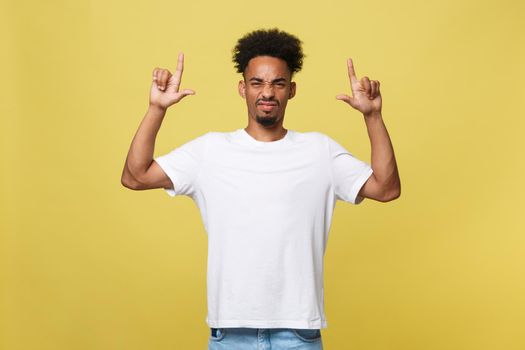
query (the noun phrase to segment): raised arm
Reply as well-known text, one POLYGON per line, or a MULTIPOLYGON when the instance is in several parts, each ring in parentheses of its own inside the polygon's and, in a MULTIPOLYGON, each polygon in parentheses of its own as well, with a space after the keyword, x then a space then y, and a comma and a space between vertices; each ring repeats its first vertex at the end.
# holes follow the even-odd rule
POLYGON ((336 96, 337 99, 344 101, 363 114, 371 144, 371 164, 373 173, 361 189, 359 193, 360 196, 384 202, 390 201, 399 197, 401 188, 397 165, 392 144, 381 114, 382 100, 379 88, 380 84, 377 80, 370 80, 366 76, 359 80, 357 79, 353 64, 352 59, 348 59, 347 63, 352 93, 352 97, 344 94, 336 96))
POLYGON ((160 167, 153 159, 153 155, 156 137, 165 115, 167 108, 177 103, 186 96, 195 94, 194 90, 186 89, 179 92, 184 63, 184 55, 180 53, 178 59, 177 68, 174 76, 167 69, 155 68, 153 74, 148 109, 132 141, 124 166, 121 179, 122 185, 130 189, 139 190, 158 188, 173 188, 173 184, 169 178, 160 167))

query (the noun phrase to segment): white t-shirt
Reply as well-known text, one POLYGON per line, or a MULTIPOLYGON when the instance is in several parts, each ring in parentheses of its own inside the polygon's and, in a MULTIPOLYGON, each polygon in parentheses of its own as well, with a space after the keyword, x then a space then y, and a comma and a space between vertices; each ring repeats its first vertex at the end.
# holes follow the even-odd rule
POLYGON ((174 189, 165 189, 170 196, 185 195, 191 197, 199 208, 208 237, 207 298, 208 314, 205 320, 210 327, 289 328, 327 328, 324 310, 323 279, 323 259, 336 200, 357 204, 364 199, 356 195, 373 171, 368 164, 357 159, 331 138, 319 132, 298 132, 289 130, 282 139, 271 142, 257 141, 242 128, 231 132, 208 132, 155 159, 174 184, 174 189))

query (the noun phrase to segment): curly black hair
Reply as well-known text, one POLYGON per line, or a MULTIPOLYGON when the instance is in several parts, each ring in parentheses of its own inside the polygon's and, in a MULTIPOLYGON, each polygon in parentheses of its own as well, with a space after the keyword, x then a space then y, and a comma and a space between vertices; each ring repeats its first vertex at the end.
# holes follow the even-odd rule
POLYGON ((271 29, 260 29, 250 32, 239 39, 233 50, 233 62, 238 73, 244 73, 249 61, 256 56, 270 56, 282 59, 286 62, 292 75, 296 72, 300 71, 302 67, 304 55, 301 46, 301 41, 295 36, 275 28, 271 29))

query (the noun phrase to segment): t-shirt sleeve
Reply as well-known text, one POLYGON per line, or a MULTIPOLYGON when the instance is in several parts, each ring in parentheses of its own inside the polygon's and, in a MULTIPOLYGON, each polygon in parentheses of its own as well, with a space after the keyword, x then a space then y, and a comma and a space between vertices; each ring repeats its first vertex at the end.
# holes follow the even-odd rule
POLYGON ((174 149, 170 152, 154 159, 170 179, 173 184, 174 188, 170 189, 165 189, 170 196, 182 195, 193 196, 197 188, 197 178, 205 157, 207 147, 207 143, 209 132, 196 138, 174 149))
POLYGON ((328 144, 329 154, 332 170, 335 193, 337 199, 354 204, 358 204, 363 201, 364 197, 358 196, 360 190, 373 172, 371 166, 367 163, 356 158, 342 146, 331 138, 326 136, 328 144))

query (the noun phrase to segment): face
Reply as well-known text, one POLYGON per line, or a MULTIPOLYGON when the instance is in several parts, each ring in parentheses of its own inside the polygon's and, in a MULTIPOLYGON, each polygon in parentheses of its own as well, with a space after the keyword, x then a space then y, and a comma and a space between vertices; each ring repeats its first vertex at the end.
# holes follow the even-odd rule
POLYGON ((282 122, 288 100, 295 95, 295 82, 291 82, 291 73, 285 61, 278 58, 267 56, 257 56, 250 60, 244 72, 244 80, 239 81, 239 93, 246 101, 248 110, 249 118, 255 121, 265 127, 271 127, 282 122))

